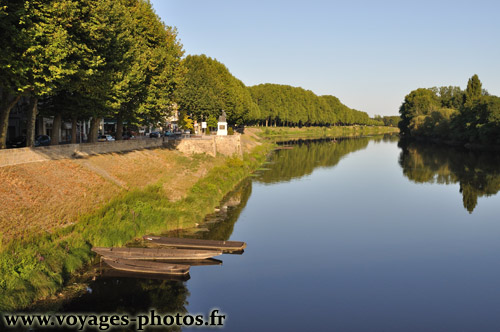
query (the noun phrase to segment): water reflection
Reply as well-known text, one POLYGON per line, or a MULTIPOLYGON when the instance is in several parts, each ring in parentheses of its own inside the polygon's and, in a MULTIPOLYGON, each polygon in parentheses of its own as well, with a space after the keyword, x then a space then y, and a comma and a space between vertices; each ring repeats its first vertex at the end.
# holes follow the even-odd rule
POLYGON ((496 195, 500 189, 500 156, 498 153, 466 150, 459 148, 401 141, 398 146, 402 149, 400 157, 399 163, 403 169, 403 174, 409 179, 416 183, 427 183, 450 184, 460 183, 460 192, 463 198, 463 205, 471 214, 477 206, 478 197, 496 195))
POLYGON ((217 211, 212 214, 207 216, 203 225, 200 226, 196 233, 191 232, 194 230, 185 230, 175 231, 163 234, 167 236, 197 238, 202 239, 219 240, 223 241, 228 240, 233 232, 234 226, 239 217, 241 212, 245 207, 252 192, 252 183, 251 179, 247 178, 240 183, 236 188, 223 199, 217 211))
MULTIPOLYGON (((355 138, 324 139, 314 140, 303 140, 280 142, 286 149, 279 149, 270 157, 269 162, 273 164, 271 168, 262 172, 260 176, 255 179, 260 182, 267 184, 290 181, 312 173, 315 168, 322 167, 332 167, 338 164, 343 157, 352 152, 364 149, 367 147, 370 140, 385 140, 383 135, 372 138, 367 137, 355 138)), ((385 139, 390 139, 388 135, 385 139)))

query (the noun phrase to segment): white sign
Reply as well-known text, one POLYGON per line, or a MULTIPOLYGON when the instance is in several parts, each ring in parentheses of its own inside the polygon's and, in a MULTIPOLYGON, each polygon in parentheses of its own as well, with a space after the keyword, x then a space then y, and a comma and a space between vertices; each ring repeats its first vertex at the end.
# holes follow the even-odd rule
POLYGON ((207 127, 207 122, 202 122, 201 125, 202 125, 202 129, 206 129, 207 127))

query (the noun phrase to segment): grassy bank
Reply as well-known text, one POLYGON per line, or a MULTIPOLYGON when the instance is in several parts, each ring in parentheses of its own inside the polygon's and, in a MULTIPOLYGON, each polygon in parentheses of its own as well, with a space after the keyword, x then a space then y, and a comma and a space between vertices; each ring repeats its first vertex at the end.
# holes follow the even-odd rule
POLYGON ((399 129, 394 127, 378 126, 333 126, 331 127, 305 127, 299 128, 277 127, 262 127, 258 135, 265 138, 272 139, 291 139, 333 137, 343 137, 358 136, 391 133, 398 133, 399 129))
POLYGON ((12 241, 0 251, 0 311, 10 311, 24 308, 36 301, 54 294, 62 288, 73 272, 90 262, 93 256, 90 250, 92 246, 120 246, 133 239, 148 233, 157 233, 179 228, 191 227, 203 221, 204 217, 215 208, 226 193, 263 163, 270 148, 267 144, 255 147, 252 153, 245 155, 243 159, 229 158, 222 165, 214 167, 202 178, 191 187, 185 197, 177 201, 172 201, 168 199, 161 183, 129 191, 115 198, 97 211, 83 216, 75 224, 43 236, 37 235, 22 240, 12 241))

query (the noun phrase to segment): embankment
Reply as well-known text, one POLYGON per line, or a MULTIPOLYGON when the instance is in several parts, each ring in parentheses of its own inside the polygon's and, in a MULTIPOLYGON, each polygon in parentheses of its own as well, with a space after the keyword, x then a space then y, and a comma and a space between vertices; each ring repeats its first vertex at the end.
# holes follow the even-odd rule
POLYGON ((270 139, 287 139, 327 138, 344 137, 361 136, 382 134, 391 133, 399 133, 399 129, 395 127, 379 126, 333 126, 329 127, 304 127, 300 128, 278 127, 265 127, 255 128, 260 130, 259 136, 270 139))
POLYGON ((165 148, 141 150, 124 153, 113 153, 101 154, 80 159, 64 159, 27 163, 0 168, 2 181, 8 181, 0 193, 9 203, 6 210, 2 209, 2 227, 9 228, 9 233, 4 233, 3 245, 0 254, 0 311, 15 310, 26 307, 35 301, 51 296, 60 290, 71 275, 90 261, 93 256, 90 250, 91 246, 120 246, 141 235, 192 226, 199 222, 218 205, 223 196, 264 161, 269 148, 267 144, 261 145, 250 139, 252 150, 241 157, 211 156, 204 154, 191 154, 165 148))

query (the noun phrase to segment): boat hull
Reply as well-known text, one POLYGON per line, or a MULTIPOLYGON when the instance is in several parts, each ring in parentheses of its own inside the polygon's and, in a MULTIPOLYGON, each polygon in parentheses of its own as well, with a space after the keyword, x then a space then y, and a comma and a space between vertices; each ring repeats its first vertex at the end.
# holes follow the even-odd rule
POLYGON ((229 251, 241 251, 246 248, 246 243, 238 241, 227 241, 207 240, 197 239, 177 238, 173 238, 149 235, 142 238, 151 243, 167 247, 182 248, 190 248, 203 249, 229 251))
POLYGON ((171 264, 155 262, 145 261, 138 261, 126 259, 117 259, 113 258, 103 257, 103 261, 111 267, 117 270, 129 272, 155 274, 185 275, 189 273, 190 266, 188 265, 171 264))
POLYGON ((202 260, 223 254, 221 250, 205 250, 183 249, 176 249, 168 248, 164 249, 158 248, 129 248, 125 247, 121 248, 115 248, 95 247, 91 249, 98 254, 106 257, 139 260, 202 260))

